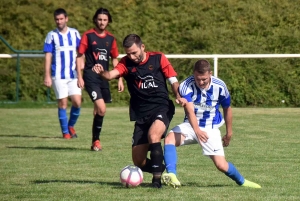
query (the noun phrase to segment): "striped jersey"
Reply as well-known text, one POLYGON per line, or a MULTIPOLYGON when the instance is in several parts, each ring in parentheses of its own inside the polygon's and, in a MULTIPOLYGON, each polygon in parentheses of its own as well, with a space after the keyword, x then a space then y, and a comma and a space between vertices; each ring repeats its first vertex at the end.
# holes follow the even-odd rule
POLYGON ((67 33, 60 33, 58 29, 53 30, 48 33, 44 45, 44 50, 43 48, 44 53, 52 53, 51 72, 51 76, 57 79, 68 79, 77 78, 76 66, 75 61, 76 63, 77 50, 79 46, 81 37, 79 33, 76 29, 68 27, 67 33))
MULTIPOLYGON (((229 108, 231 101, 230 95, 225 83, 220 79, 211 75, 211 81, 208 89, 202 89, 197 86, 195 81, 194 76, 190 76, 181 83, 179 87, 179 94, 189 102, 193 102, 194 106, 194 112, 197 118, 199 127, 206 128, 218 128, 224 124, 224 120, 221 113, 219 109, 220 105, 224 108, 229 108)), ((183 122, 189 122, 186 115, 183 122)))

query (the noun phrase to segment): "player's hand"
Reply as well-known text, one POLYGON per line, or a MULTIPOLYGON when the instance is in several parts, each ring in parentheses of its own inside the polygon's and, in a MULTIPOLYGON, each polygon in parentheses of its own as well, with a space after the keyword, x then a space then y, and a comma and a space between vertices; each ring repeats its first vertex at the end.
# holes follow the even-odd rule
POLYGON ((84 88, 84 81, 81 77, 79 78, 78 76, 77 85, 78 87, 82 89, 84 88))
POLYGON ((47 87, 51 87, 52 85, 52 81, 51 77, 45 77, 44 81, 44 85, 47 87))
POLYGON ((208 136, 206 132, 205 131, 201 131, 199 128, 199 131, 196 132, 197 138, 198 136, 198 139, 204 143, 206 143, 209 137, 208 136))
POLYGON ((103 66, 100 64, 95 64, 93 68, 92 67, 92 71, 93 71, 98 74, 101 74, 104 70, 103 66))
POLYGON ((118 80, 118 92, 123 92, 124 91, 124 87, 123 80, 124 79, 120 78, 118 80))
POLYGON ((181 105, 183 107, 186 105, 187 101, 185 98, 178 98, 175 100, 177 104, 181 105))
POLYGON ((224 135, 222 139, 223 143, 224 148, 225 147, 229 146, 229 144, 231 139, 231 135, 225 134, 227 135, 224 135))

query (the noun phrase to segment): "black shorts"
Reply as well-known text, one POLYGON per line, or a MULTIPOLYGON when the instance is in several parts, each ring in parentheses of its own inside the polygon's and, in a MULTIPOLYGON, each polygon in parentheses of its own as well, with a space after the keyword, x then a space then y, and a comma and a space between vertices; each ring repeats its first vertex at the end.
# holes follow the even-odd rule
POLYGON ((149 129, 154 121, 158 119, 159 120, 160 120, 165 124, 166 128, 165 132, 163 134, 162 139, 164 138, 166 134, 170 123, 173 117, 174 111, 156 111, 151 114, 136 121, 135 124, 132 140, 132 147, 138 145, 143 144, 147 144, 149 143, 148 138, 148 133, 149 129))
POLYGON ((110 103, 112 102, 110 90, 109 88, 101 88, 99 85, 95 84, 91 84, 89 85, 85 85, 85 88, 90 97, 93 102, 99 99, 103 99, 105 103, 110 103))

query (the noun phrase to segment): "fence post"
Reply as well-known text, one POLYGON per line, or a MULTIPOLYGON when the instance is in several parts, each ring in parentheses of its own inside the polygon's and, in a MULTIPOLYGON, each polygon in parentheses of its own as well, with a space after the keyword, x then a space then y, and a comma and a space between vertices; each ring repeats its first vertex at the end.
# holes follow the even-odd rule
POLYGON ((16 102, 20 101, 19 100, 19 88, 20 72, 20 56, 18 52, 17 57, 17 61, 16 72, 17 70, 16 74, 17 72, 16 79, 16 102))
POLYGON ((218 77, 218 58, 216 55, 214 58, 214 76, 217 77, 218 77))

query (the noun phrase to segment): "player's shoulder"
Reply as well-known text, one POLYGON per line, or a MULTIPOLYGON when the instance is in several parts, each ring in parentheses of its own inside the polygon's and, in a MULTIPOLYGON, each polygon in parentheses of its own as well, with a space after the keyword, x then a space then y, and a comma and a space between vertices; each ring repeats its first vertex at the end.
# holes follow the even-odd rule
POLYGON ((51 35, 59 33, 58 32, 58 30, 56 29, 54 29, 52 30, 47 33, 47 35, 51 35))
POLYGON ((110 37, 113 37, 115 40, 115 36, 110 32, 106 30, 105 31, 106 35, 110 37))
POLYGON ((160 55, 165 55, 161 52, 157 51, 151 51, 147 53, 151 56, 160 55))
POLYGON ((180 85, 183 86, 189 86, 195 82, 194 77, 193 75, 190 76, 186 78, 186 79, 182 81, 180 85))
POLYGON ((85 35, 96 33, 97 32, 93 29, 95 28, 90 28, 92 29, 87 30, 82 34, 85 35))
POLYGON ((226 87, 226 86, 225 82, 221 79, 217 77, 213 76, 211 76, 211 80, 212 84, 217 85, 221 87, 226 87))
POLYGON ((72 32, 78 32, 79 34, 79 32, 76 28, 70 27, 68 27, 69 31, 72 32))

